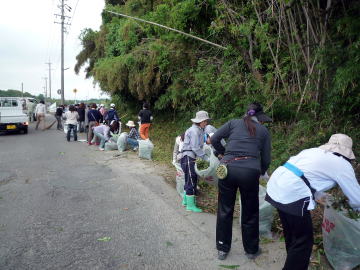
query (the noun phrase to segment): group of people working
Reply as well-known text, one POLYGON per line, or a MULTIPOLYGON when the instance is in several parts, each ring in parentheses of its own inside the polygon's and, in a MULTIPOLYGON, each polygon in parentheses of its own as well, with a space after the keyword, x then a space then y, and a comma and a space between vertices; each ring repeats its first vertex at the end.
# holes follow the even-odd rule
MULTIPOLYGON (((114 139, 114 134, 118 134, 121 129, 121 122, 115 107, 115 104, 111 103, 108 111, 102 103, 98 109, 96 104, 91 104, 89 109, 83 112, 85 117, 81 118, 79 109, 72 105, 69 106, 69 110, 64 113, 61 109, 57 110, 56 115, 56 119, 65 119, 65 123, 68 127, 67 132, 67 140, 70 141, 71 133, 73 134, 75 142, 77 139, 77 125, 79 124, 80 127, 85 126, 87 130, 87 139, 88 145, 99 145, 99 150, 104 151, 106 142, 112 142, 114 139), (86 119, 85 124, 81 124, 82 118, 86 119)), ((127 142, 135 152, 138 148, 138 141, 140 138, 144 140, 149 139, 149 129, 153 118, 148 103, 144 102, 142 110, 138 114, 138 118, 140 126, 139 131, 137 129, 134 121, 130 120, 125 124, 129 129, 127 138, 127 142)), ((80 108, 82 107, 80 103, 80 108)))
MULTIPOLYGON (((174 157, 179 161, 185 176, 184 196, 182 202, 187 211, 202 212, 197 206, 195 197, 198 178, 194 166, 197 158, 208 160, 203 150, 203 145, 207 143, 211 144, 222 165, 226 167, 226 177, 218 181, 218 206, 216 232, 216 245, 218 252, 218 259, 225 260, 231 248, 232 236, 232 223, 237 190, 241 193, 241 224, 243 245, 246 256, 250 259, 254 259, 262 253, 259 244, 259 177, 265 177, 271 161, 271 137, 269 131, 264 123, 273 121, 270 117, 264 113, 261 104, 255 102, 249 105, 244 116, 240 119, 230 120, 208 137, 205 131, 211 119, 206 111, 198 111, 195 118, 191 119, 193 124, 182 136, 177 137, 177 143, 182 146, 174 157), (225 147, 222 140, 226 140, 225 147)), ((313 243, 313 232, 310 211, 315 208, 316 202, 323 203, 328 195, 324 192, 338 184, 349 200, 349 204, 356 210, 360 211, 360 187, 356 178, 354 170, 350 162, 355 158, 352 148, 352 139, 344 134, 333 134, 328 143, 318 147, 304 150, 292 157, 284 164, 275 170, 268 181, 266 200, 277 209, 283 228, 285 240, 287 255, 283 270, 303 270, 308 269, 313 243)))

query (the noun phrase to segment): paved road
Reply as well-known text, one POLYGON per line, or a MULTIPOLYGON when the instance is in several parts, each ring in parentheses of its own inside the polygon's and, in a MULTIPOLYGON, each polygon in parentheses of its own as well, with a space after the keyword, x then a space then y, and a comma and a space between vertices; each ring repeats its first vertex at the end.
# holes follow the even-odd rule
POLYGON ((214 240, 215 228, 215 217, 207 214, 187 213, 180 205, 180 199, 174 189, 165 183, 158 173, 159 167, 155 167, 151 161, 142 161, 133 153, 128 153, 119 157, 114 156, 117 152, 101 152, 95 147, 79 142, 66 142, 64 133, 56 130, 35 131, 32 124, 27 135, 0 135, 0 269, 188 269, 223 269, 219 264, 234 265, 241 265, 241 269, 280 269, 279 263, 284 257, 270 248, 264 252, 263 258, 254 262, 247 260, 242 252, 240 236, 235 231, 233 249, 225 263, 217 260, 214 240))

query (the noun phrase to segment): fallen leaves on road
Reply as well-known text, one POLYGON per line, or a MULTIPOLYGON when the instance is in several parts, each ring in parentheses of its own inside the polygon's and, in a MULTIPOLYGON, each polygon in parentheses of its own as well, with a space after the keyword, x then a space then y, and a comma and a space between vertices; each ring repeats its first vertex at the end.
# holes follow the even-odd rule
POLYGON ((167 241, 166 244, 167 247, 172 246, 174 246, 172 245, 174 244, 169 241, 167 241))
POLYGON ((104 238, 99 238, 96 240, 103 242, 107 242, 111 240, 111 237, 102 237, 104 238))
POLYGON ((64 155, 66 153, 64 152, 59 152, 60 155, 64 155))

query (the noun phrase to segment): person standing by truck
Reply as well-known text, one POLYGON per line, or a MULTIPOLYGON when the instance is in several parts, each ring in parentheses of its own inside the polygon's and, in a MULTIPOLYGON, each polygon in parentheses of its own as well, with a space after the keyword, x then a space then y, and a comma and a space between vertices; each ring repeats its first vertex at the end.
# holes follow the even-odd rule
POLYGON ((35 113, 37 121, 36 127, 35 129, 37 130, 40 123, 41 122, 42 122, 43 128, 42 130, 45 130, 45 120, 46 108, 45 104, 43 100, 41 100, 39 104, 38 103, 35 109, 35 113))
POLYGON ((34 117, 35 103, 30 101, 27 101, 27 109, 29 120, 29 122, 33 122, 34 121, 34 117))

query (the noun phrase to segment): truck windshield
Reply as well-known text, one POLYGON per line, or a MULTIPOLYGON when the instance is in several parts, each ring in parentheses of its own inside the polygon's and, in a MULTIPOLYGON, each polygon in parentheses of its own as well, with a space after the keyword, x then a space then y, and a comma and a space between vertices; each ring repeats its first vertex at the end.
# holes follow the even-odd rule
POLYGON ((18 101, 15 99, 1 99, 0 102, 0 107, 17 107, 18 105, 18 101))

